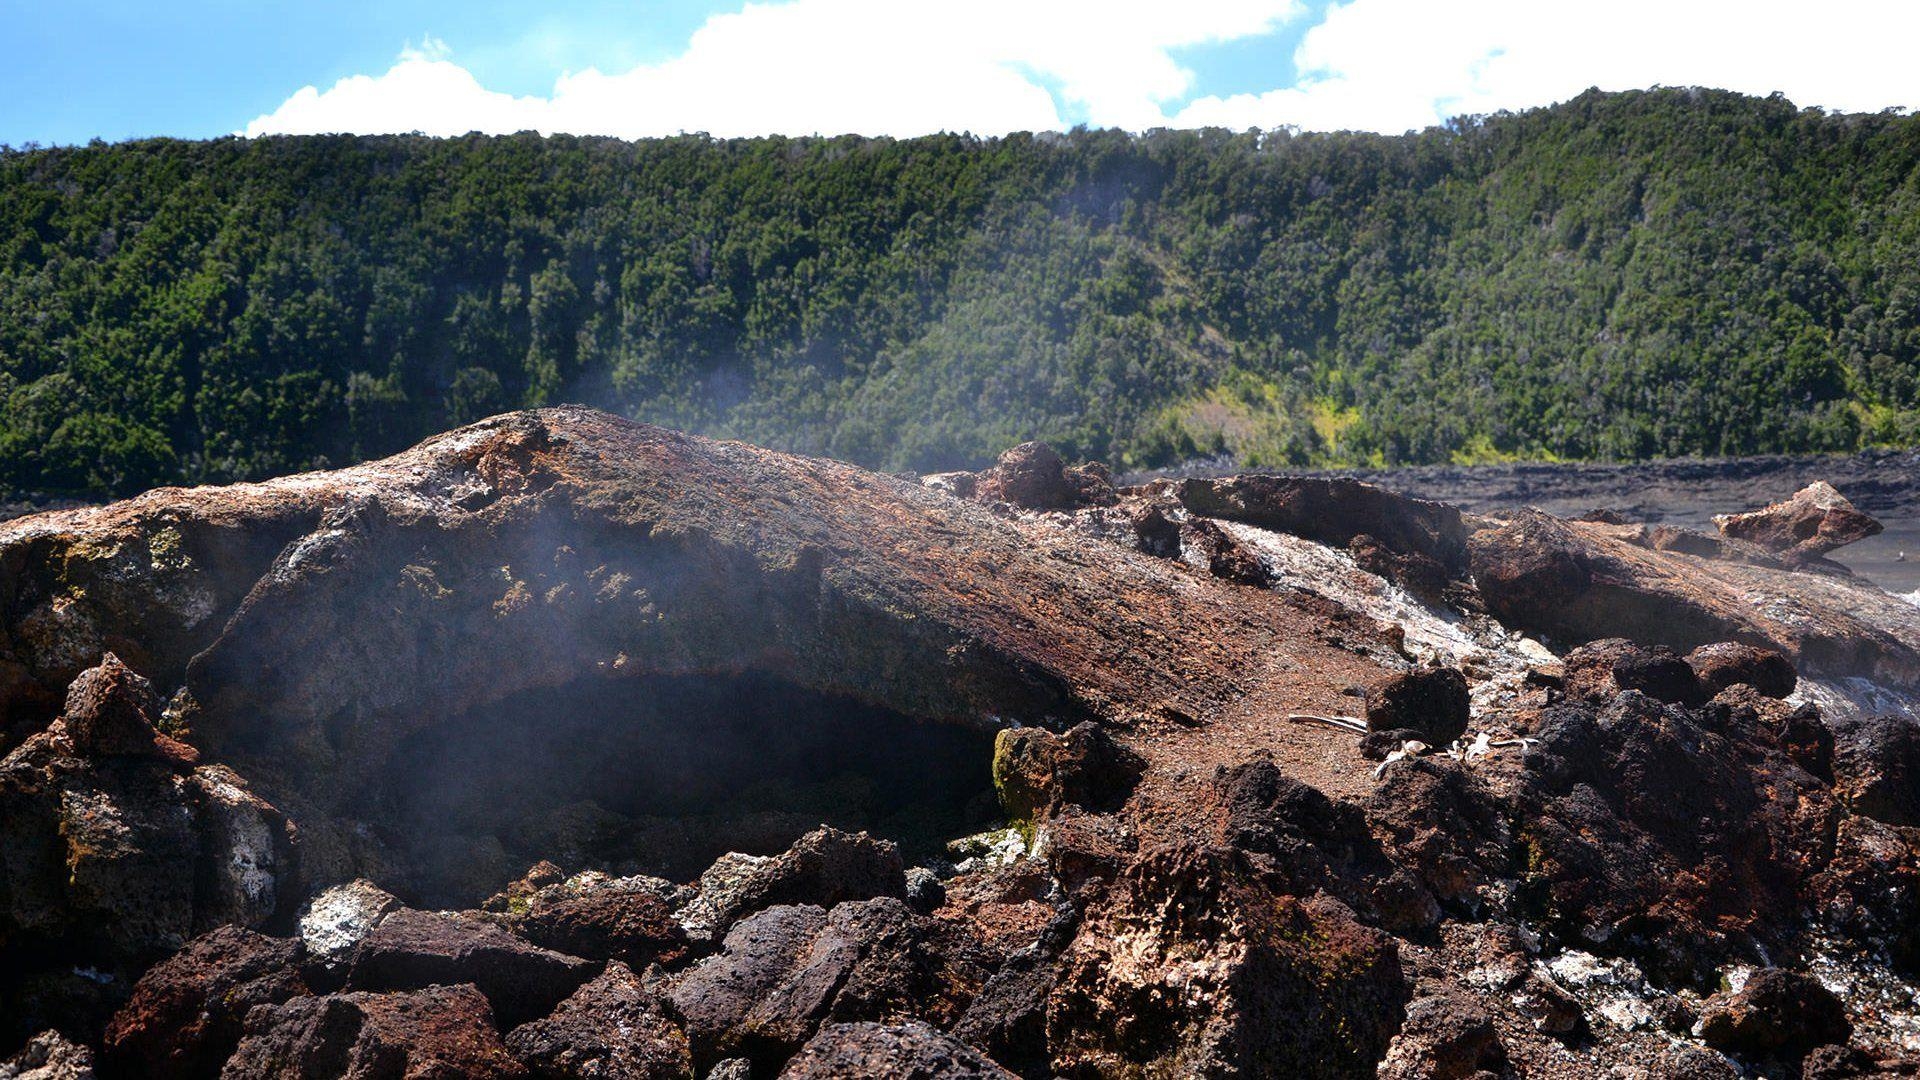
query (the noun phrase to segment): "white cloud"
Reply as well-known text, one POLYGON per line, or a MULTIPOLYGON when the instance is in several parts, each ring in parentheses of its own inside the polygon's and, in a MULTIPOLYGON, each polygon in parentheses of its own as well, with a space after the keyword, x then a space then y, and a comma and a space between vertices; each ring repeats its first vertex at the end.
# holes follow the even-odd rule
POLYGON ((1161 125, 1404 131, 1455 115, 1524 108, 1566 99, 1591 86, 1705 85, 1759 94, 1780 90, 1798 103, 1862 111, 1920 103, 1920 69, 1906 55, 1920 38, 1920 4, 1909 0, 1831 0, 1820 6, 1776 0, 1621 0, 1576 5, 1555 0, 1355 0, 1333 7, 1297 47, 1295 85, 1260 93, 1189 100, 1195 77, 1174 58, 1179 47, 1261 36, 1304 14, 1299 0, 789 0, 711 17, 676 58, 614 74, 593 70, 560 76, 549 96, 518 97, 488 90, 436 40, 406 51, 386 74, 346 78, 324 91, 310 85, 246 127, 246 134, 421 131, 433 134, 540 130, 639 137, 697 130, 719 135, 841 133, 911 135, 947 129, 987 133, 1058 128, 1073 120, 1136 130, 1161 125))
POLYGON ((615 74, 589 71, 561 76, 549 97, 515 97, 490 91, 441 51, 410 50, 384 75, 346 78, 325 91, 311 85, 246 126, 247 135, 327 131, 455 133, 536 129, 633 137, 691 131, 725 135, 840 133, 911 135, 949 129, 990 133, 1058 128, 1064 123, 1048 85, 1095 126, 1145 127, 1163 121, 1166 107, 1186 96, 1194 78, 1169 52, 1180 47, 1267 33, 1300 11, 1299 0, 1188 0, 1175 6, 1149 0, 978 0, 962 4, 904 0, 797 0, 781 4, 757 4, 709 19, 677 58, 615 74))
POLYGON ((1307 32, 1295 56, 1300 78, 1292 88, 1193 101, 1173 117, 1178 126, 1345 128, 1394 132, 1425 126, 1450 116, 1527 108, 1567 99, 1592 86, 1613 90, 1663 85, 1699 85, 1763 95, 1779 90, 1799 105, 1863 111, 1920 104, 1920 70, 1910 60, 1912 42, 1920 41, 1920 5, 1906 0, 1830 0, 1822 5, 1776 0, 1613 0, 1605 5, 1513 0, 1351 0, 1307 32))

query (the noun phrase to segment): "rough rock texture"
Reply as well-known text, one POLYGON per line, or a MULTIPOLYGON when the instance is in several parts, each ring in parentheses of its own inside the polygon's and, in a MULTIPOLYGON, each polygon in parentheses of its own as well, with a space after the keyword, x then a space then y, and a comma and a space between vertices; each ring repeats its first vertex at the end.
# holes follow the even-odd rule
POLYGON ((1014 1075, 974 1050, 917 1020, 894 1024, 881 1024, 868 1022, 825 1025, 780 1072, 781 1080, 838 1080, 885 1077, 900 1080, 1014 1080, 1014 1075))
POLYGON ((149 970, 135 987, 133 996, 108 1025, 105 1037, 106 1057, 125 1073, 157 1077, 192 1077, 216 1074, 240 1041, 247 1012, 255 1006, 274 1005, 308 993, 297 967, 301 952, 299 941, 271 938, 229 925, 197 938, 176 954, 149 970))
POLYGON ((517 1027, 506 1037, 506 1046, 540 1080, 679 1080, 693 1076, 689 1044, 684 1032, 663 1010, 661 1005, 626 965, 616 962, 561 1003, 549 1016, 517 1027))
POLYGON ((1842 1004, 1816 980, 1803 974, 1768 967, 1751 975, 1741 990, 1713 1004, 1699 1022, 1701 1035, 1710 1046, 1742 1055, 1797 1057, 1820 1045, 1845 1042, 1852 1030, 1842 1004))
MULTIPOLYGON (((1258 476, 1114 488, 1104 471, 1024 446, 987 473, 913 479, 680 435, 580 408, 497 417, 357 468, 226 488, 182 490, 0 523, 0 1054, 55 1026, 83 1047, 253 1075, 798 1074, 1002 1069, 1023 1077, 1326 1075, 1575 1077, 1902 1074, 1920 1053, 1920 831, 1912 803, 1920 607, 1824 565, 1748 544, 1526 512, 1488 520, 1347 481, 1258 476), (1828 986, 1845 1023, 1724 1041, 1766 1011, 1767 966, 1828 986), (1339 719, 1366 712, 1380 730, 1366 738, 1339 719)), ((1801 982, 1800 1012, 1835 1014, 1801 982)))
POLYGON ((388 915, 357 944, 347 984, 356 990, 410 990, 438 984, 470 983, 484 993, 502 1024, 511 1025, 542 1016, 596 973, 597 966, 585 960, 536 947, 487 922, 463 914, 402 909, 388 915))
POLYGON ((246 1017, 246 1037, 220 1074, 224 1080, 286 1080, 309 1077, 338 1077, 365 1080, 412 1078, 522 1078, 529 1074, 501 1043, 486 998, 471 985, 437 986, 406 993, 348 993, 295 999, 284 1004, 257 1008, 246 1017))
POLYGON ((46 1031, 34 1037, 12 1057, 0 1062, 0 1080, 94 1080, 93 1053, 86 1047, 74 1043, 54 1031, 46 1031))
POLYGON ((1795 493, 1790 499, 1752 512, 1715 516, 1714 523, 1725 536, 1750 542, 1799 562, 1815 559, 1832 550, 1880 533, 1884 527, 1870 516, 1861 512, 1827 482, 1817 481, 1795 493))

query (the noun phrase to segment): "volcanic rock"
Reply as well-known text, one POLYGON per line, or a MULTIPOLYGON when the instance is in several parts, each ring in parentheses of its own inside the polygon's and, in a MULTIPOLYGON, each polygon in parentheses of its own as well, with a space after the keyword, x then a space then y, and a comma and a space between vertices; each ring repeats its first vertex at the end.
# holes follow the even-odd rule
POLYGON ((1693 670, 1704 694, 1709 698, 1734 685, 1746 683, 1765 696, 1783 699, 1793 694, 1798 678, 1790 661, 1777 651, 1731 642, 1721 642, 1699 646, 1686 655, 1686 662, 1693 670))
POLYGON ((1425 1080, 1459 1080, 1484 1073, 1498 1075, 1506 1069, 1506 1056, 1493 1018, 1474 1001, 1454 994, 1436 994, 1416 998, 1407 1005, 1405 1022, 1378 1074, 1383 1078, 1419 1078, 1425 1080))
POLYGON ((893 1024, 865 1022, 824 1025, 779 1074, 782 1080, 850 1080, 854 1078, 892 1078, 896 1080, 1015 1080, 1014 1076, 970 1047, 916 1020, 893 1024))
POLYGON ((0 1062, 0 1080, 94 1080, 93 1054, 87 1047, 74 1043, 54 1030, 35 1035, 15 1056, 0 1062))
POLYGON ((1231 849, 1171 847, 1144 854, 1125 874, 1104 905, 1090 913, 1065 958, 1065 975, 1049 1001, 1048 1029, 1058 1071, 1069 1074, 1262 1075, 1316 1077, 1371 1076, 1400 1023, 1407 990, 1395 951, 1385 935, 1360 925, 1344 907, 1331 899, 1276 896, 1259 884, 1242 856, 1231 849))
POLYGON ((726 934, 720 953, 702 961, 672 981, 669 996, 685 1022, 699 1061, 710 1062, 738 1054, 778 1059, 796 1051, 824 1021, 886 1021, 915 1016, 943 1025, 953 1022, 987 975, 980 949, 950 925, 916 915, 898 899, 884 898, 839 904, 829 912, 811 905, 773 907, 740 921, 726 934))
POLYGON ((1725 536, 1747 541, 1799 561, 1813 560, 1832 550, 1881 533, 1883 526, 1871 517, 1857 510, 1846 498, 1825 481, 1817 481, 1795 493, 1790 499, 1755 511, 1715 516, 1714 523, 1725 536))
POLYGON ((536 945, 565 954, 603 961, 615 960, 642 971, 655 962, 672 965, 687 955, 689 944, 686 934, 665 898, 649 889, 625 889, 610 885, 559 900, 537 899, 511 921, 514 931, 536 945))
POLYGON ((1415 555, 1452 573, 1465 567, 1466 531, 1460 513, 1451 506, 1405 497, 1357 480, 1254 475, 1212 480, 1186 480, 1178 489, 1179 500, 1192 514, 1242 523, 1301 537, 1339 548, 1364 535, 1372 544, 1399 555, 1415 555))
POLYGON ((529 1074, 500 1041, 486 997, 471 985, 451 985, 400 993, 346 993, 300 998, 251 1010, 246 1018, 245 1037, 220 1074, 223 1080, 284 1080, 295 1077, 338 1077, 358 1080, 453 1077, 516 1080, 529 1074))
POLYGON ((1661 702, 1698 705, 1711 696, 1702 686, 1693 666, 1665 646, 1643 647, 1625 639, 1613 638, 1588 643, 1568 653, 1564 660, 1564 687, 1569 697, 1603 705, 1625 690, 1639 691, 1661 702))
POLYGON ((1748 1056, 1801 1055, 1819 1045, 1846 1041, 1853 1031, 1843 1006, 1818 980, 1801 973, 1769 968, 1752 973, 1741 990, 1710 1005, 1698 1026, 1700 1035, 1708 1044, 1728 1052, 1748 1056))
POLYGON ((70 686, 61 720, 76 752, 87 756, 140 755, 168 758, 191 764, 196 756, 192 749, 159 734, 157 727, 162 705, 150 682, 127 667, 113 653, 107 653, 100 664, 81 673, 70 686))
POLYGON ((514 1028, 505 1039, 507 1046, 539 1080, 680 1080, 694 1075, 687 1037, 627 966, 615 960, 598 976, 560 1003, 550 1016, 514 1028))
POLYGON ((1834 725, 1834 769, 1838 789, 1852 811, 1892 825, 1920 827, 1920 723, 1903 717, 1885 716, 1837 721, 1834 725))
POLYGON ((1370 732, 1414 731, 1419 739, 1434 747, 1444 747, 1465 734, 1470 718, 1470 698, 1466 680, 1458 670, 1450 668, 1428 668, 1405 672, 1380 680, 1366 689, 1366 722, 1370 732))
POLYGON ((772 858, 729 853, 702 874, 699 895, 679 912, 679 920, 689 934, 704 939, 716 938, 743 915, 778 904, 810 904, 827 907, 846 901, 906 896, 905 872, 897 844, 824 826, 799 838, 786 852, 772 858))
POLYGON ((402 908, 387 915, 361 939, 354 953, 347 985, 355 990, 411 990, 434 985, 474 984, 486 997, 502 1024, 509 1027, 544 1015, 597 972, 597 964, 535 946, 478 917, 450 912, 428 912, 402 908))
POLYGON ((1026 442, 1003 453, 994 467, 977 475, 972 497, 985 501, 1001 501, 1030 510, 1067 510, 1077 506, 1110 504, 1114 498, 1111 480, 1104 467, 1097 464, 1068 468, 1053 448, 1042 442, 1026 442))
POLYGON ((1015 821, 1027 821, 1046 816, 1063 805, 1072 804, 1095 810, 1112 810, 1125 800, 1146 765, 1139 755, 1117 743, 1104 729, 1090 722, 1058 734, 1037 728, 1010 728, 999 731, 994 743, 993 778, 1004 810, 1015 821))
POLYGON ((402 906, 398 899, 366 880, 360 879, 325 890, 310 900, 298 918, 298 931, 309 961, 325 969, 339 968, 351 962, 353 950, 386 916, 402 906))
POLYGON ((240 1041, 247 1012, 255 1006, 275 1005, 309 993, 296 967, 302 950, 299 941, 271 938, 229 925, 202 935, 145 974, 134 988, 133 997, 109 1023, 105 1037, 106 1057, 126 1073, 167 1078, 215 1075, 240 1041))

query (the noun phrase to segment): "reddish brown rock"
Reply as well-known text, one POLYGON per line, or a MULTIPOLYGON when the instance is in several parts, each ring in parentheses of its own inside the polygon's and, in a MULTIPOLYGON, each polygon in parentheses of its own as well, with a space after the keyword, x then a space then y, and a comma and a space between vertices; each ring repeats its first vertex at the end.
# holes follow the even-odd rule
POLYGON ((549 1016, 514 1028, 506 1038, 506 1047, 526 1065, 533 1077, 543 1080, 689 1080, 693 1075, 690 1048, 685 1034, 627 966, 615 960, 603 973, 567 997, 549 1016))
POLYGON ((1837 721, 1832 728, 1835 784, 1853 811, 1892 825, 1920 828, 1920 723, 1897 715, 1837 721))
POLYGON ((1067 510, 1077 506, 1110 504, 1115 500, 1111 479, 1104 466, 1094 463, 1068 468, 1051 446, 1041 442, 1027 442, 1011 448, 1002 454, 995 466, 977 475, 971 496, 984 501, 1002 501, 1025 509, 1042 510, 1067 510))
POLYGON ((1752 512, 1716 516, 1713 521, 1725 536, 1753 543, 1797 561, 1813 560, 1832 550, 1881 533, 1883 526, 1870 516, 1859 511, 1834 488, 1823 481, 1816 481, 1786 500, 1752 512))
POLYGON ((500 1041, 486 997, 470 985, 452 985, 401 993, 347 993, 301 998, 252 1010, 247 1017, 245 1038, 220 1074, 224 1080, 293 1080, 320 1076, 357 1080, 477 1078, 481 1080, 517 1080, 529 1074, 500 1041))
POLYGON ((825 1025, 788 1063, 779 1075, 782 1080, 855 1080, 859 1078, 898 1080, 1015 1080, 1015 1076, 968 1046, 918 1021, 908 1021, 896 1024, 854 1023, 825 1025))
POLYGON ((717 937, 742 916, 778 904, 811 904, 826 908, 847 901, 885 897, 904 898, 906 891, 904 866, 896 843, 823 826, 799 838, 788 850, 773 858, 731 854, 718 861, 702 875, 699 894, 677 914, 681 924, 702 940, 717 937))
POLYGON ((1564 687, 1569 697, 1603 705, 1622 692, 1634 689, 1662 702, 1697 705, 1711 697, 1688 662, 1664 646, 1642 646, 1618 637, 1588 643, 1568 653, 1564 659, 1564 687))
POLYGON ((1768 967, 1752 974, 1740 991, 1709 1005, 1699 1024, 1700 1036, 1711 1046, 1739 1055, 1763 1057, 1786 1056, 1797 1057, 1824 1043, 1844 1043, 1853 1031, 1843 1005, 1812 976, 1768 967))
POLYGON ((190 764, 198 758, 192 749, 159 734, 157 727, 162 705, 150 682, 127 667, 117 656, 108 652, 99 665, 82 672, 69 687, 62 718, 66 733, 78 753, 89 756, 134 755, 161 757, 190 764))
POLYGON ((1711 697, 1734 685, 1747 684, 1765 696, 1784 699, 1794 692, 1798 677, 1790 661, 1777 651, 1733 642, 1722 642, 1699 646, 1686 655, 1686 662, 1693 670, 1705 695, 1711 697))
POLYGON ((1213 480, 1193 478, 1178 486, 1179 500, 1194 514, 1244 523, 1342 548, 1363 535, 1383 549, 1401 555, 1416 555, 1451 574, 1465 568, 1466 532, 1459 510, 1447 505, 1409 498, 1356 480, 1254 475, 1213 480))
POLYGON ((1434 994, 1417 998, 1408 1004, 1404 1024, 1378 1074, 1384 1080, 1459 1080, 1484 1075, 1499 1075, 1506 1070, 1507 1059, 1493 1018, 1476 1002, 1458 994, 1434 994))
POLYGON ((1215 522, 1204 518, 1191 518, 1180 527, 1183 548, 1203 560, 1207 568, 1215 577, 1241 585, 1265 588, 1271 581, 1271 576, 1260 558, 1215 522))
POLYGON ((535 946, 490 923, 469 915, 402 909, 388 914, 356 947, 347 983, 352 990, 411 990, 434 985, 474 984, 484 993, 502 1024, 509 1027, 544 1015, 597 972, 597 964, 535 946))
POLYGON ((512 919, 513 930, 536 945, 574 956, 603 961, 613 960, 642 971, 654 963, 673 965, 688 954, 688 937, 665 899, 650 891, 606 888, 555 901, 535 901, 527 912, 512 919))
POLYGON ((165 961, 148 971, 135 986, 133 996, 107 1027, 104 1046, 108 1060, 130 1075, 181 1078, 214 1075, 239 1043, 248 1011, 255 1006, 277 1004, 308 993, 297 967, 301 952, 299 941, 271 938, 229 925, 201 936, 165 961))

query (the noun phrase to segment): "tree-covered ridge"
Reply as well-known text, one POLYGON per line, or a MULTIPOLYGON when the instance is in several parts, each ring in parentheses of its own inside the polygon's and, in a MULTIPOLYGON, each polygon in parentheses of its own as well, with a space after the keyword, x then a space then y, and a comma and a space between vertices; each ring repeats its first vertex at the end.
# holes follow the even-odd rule
POLYGON ((1832 114, 1714 91, 1586 94, 1564 105, 1397 136, 1172 131, 907 140, 324 137, 145 142, 0 153, 0 488, 123 491, 157 483, 253 477, 380 454, 450 425, 516 406, 582 400, 664 423, 882 466, 926 469, 974 464, 1020 438, 1047 438, 1070 453, 1140 467, 1226 450, 1253 464, 1428 461, 1513 455, 1612 459, 1830 449, 1920 441, 1920 117, 1832 114))

